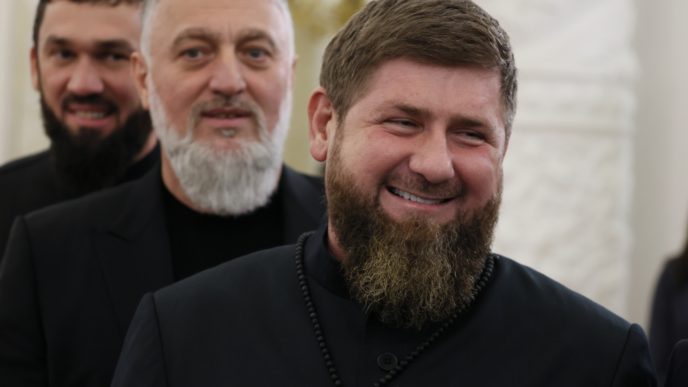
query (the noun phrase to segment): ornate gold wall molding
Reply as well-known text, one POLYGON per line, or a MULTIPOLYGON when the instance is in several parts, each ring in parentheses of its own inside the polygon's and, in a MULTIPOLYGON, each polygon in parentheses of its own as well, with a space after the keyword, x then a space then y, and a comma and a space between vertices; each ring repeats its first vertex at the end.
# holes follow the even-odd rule
POLYGON ((306 29, 318 36, 323 36, 328 35, 336 31, 357 11, 366 3, 366 0, 289 0, 291 11, 296 24, 301 27, 306 29))

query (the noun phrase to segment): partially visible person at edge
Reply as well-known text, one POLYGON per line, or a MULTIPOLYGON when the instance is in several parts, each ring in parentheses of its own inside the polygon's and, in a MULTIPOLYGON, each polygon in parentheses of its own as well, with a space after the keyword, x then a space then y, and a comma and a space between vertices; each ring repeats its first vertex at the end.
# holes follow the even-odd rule
POLYGON ((295 172, 282 164, 284 140, 288 130, 295 59, 292 24, 286 0, 159 0, 145 3, 141 51, 131 55, 136 81, 144 105, 150 109, 154 129, 160 141, 162 163, 141 179, 19 217, 12 231, 0 275, 0 386, 108 386, 130 321, 142 295, 217 264, 251 252, 296 241, 299 234, 316 228, 324 213, 323 180, 295 172))
MULTIPOLYGON (((642 329, 530 268, 490 251, 502 190, 502 164, 510 136, 516 102, 516 70, 508 37, 496 20, 472 2, 463 0, 382 0, 369 2, 330 42, 324 56, 319 88, 311 95, 308 110, 312 157, 327 162, 325 175, 328 216, 315 233, 306 234, 296 243, 248 255, 143 297, 128 332, 113 381, 113 387, 158 386, 479 386, 483 387, 652 386, 657 385, 645 335, 642 329)), ((159 15, 173 14, 173 7, 164 9, 161 1, 159 15)))
POLYGON ((688 386, 688 339, 680 339, 674 346, 666 363, 667 364, 665 372, 663 375, 664 380, 663 387, 684 387, 688 386))
POLYGON ((688 235, 681 253, 666 262, 657 282, 652 307, 650 329, 650 347, 660 380, 664 379, 667 371, 668 361, 675 344, 682 339, 688 339, 688 235))
POLYGON ((0 168, 0 260, 5 249, 12 223, 16 217, 40 208, 140 177, 155 164, 157 157, 156 142, 148 113, 142 107, 131 72, 130 54, 139 48, 140 22, 140 0, 40 0, 37 6, 33 29, 33 44, 30 52, 31 74, 34 88, 39 92, 44 129, 50 140, 50 149, 12 161, 0 168))

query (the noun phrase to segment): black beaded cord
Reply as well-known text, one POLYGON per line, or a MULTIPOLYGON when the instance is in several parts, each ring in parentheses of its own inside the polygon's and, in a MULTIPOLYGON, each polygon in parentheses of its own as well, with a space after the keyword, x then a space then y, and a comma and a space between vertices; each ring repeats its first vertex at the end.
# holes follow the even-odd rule
MULTIPOLYGON (((495 260, 498 256, 492 254, 487 257, 485 267, 476 283, 470 300, 457 310, 426 340, 420 344, 391 370, 376 382, 372 383, 374 387, 380 387, 386 385, 404 370, 442 335, 474 301, 478 293, 480 293, 487 284, 493 273, 495 260)), ((297 279, 300 287, 313 328, 324 362, 334 386, 342 386, 342 383, 330 354, 317 314, 303 268, 304 263, 303 250, 306 239, 315 232, 309 232, 301 235, 297 242, 295 257, 297 279)))

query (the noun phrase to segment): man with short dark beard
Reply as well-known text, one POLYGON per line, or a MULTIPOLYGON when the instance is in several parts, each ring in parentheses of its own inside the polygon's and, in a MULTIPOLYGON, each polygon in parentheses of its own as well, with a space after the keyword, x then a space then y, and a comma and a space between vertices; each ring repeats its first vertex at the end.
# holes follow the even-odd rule
POLYGON ((286 0, 144 0, 141 50, 132 54, 131 65, 138 90, 160 140, 160 165, 138 180, 19 217, 15 223, 0 271, 0 386, 109 386, 129 322, 142 295, 231 259, 259 250, 294 242, 303 232, 316 229, 324 213, 323 183, 321 178, 303 175, 283 165, 282 154, 291 111, 291 92, 296 60, 291 17, 286 0))
POLYGON ((40 153, 13 161, 0 168, 0 260, 4 251, 12 223, 16 217, 47 206, 140 177, 156 163, 159 154, 155 149, 156 142, 148 113, 143 108, 131 75, 129 58, 132 52, 138 49, 140 30, 140 0, 105 1, 43 0, 38 2, 33 29, 33 46, 30 53, 32 82, 39 94, 44 128, 50 140, 50 148, 40 153))
POLYGON ((502 162, 506 152, 516 106, 516 69, 508 38, 498 22, 469 0, 372 0, 335 36, 325 51, 319 88, 311 96, 309 108, 311 155, 326 163, 327 219, 316 232, 303 235, 296 244, 250 254, 144 297, 130 326, 113 382, 114 387, 149 386, 487 386, 492 387, 655 386, 656 382, 644 334, 638 325, 632 324, 539 273, 490 250, 502 189, 502 162))

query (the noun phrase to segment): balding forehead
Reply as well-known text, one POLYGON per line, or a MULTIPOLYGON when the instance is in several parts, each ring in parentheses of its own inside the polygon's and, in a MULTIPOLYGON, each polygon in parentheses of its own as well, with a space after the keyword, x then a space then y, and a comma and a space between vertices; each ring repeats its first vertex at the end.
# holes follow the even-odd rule
MULTIPOLYGON (((144 0, 142 13, 143 23, 143 31, 141 35, 141 48, 145 57, 152 60, 150 43, 152 32, 154 28, 153 24, 158 23, 153 20, 158 18, 157 16, 159 5, 164 5, 170 0, 144 0)), ((295 55, 294 32, 294 24, 291 17, 291 13, 289 7, 289 2, 286 0, 253 0, 253 2, 262 2, 262 4, 271 4, 278 8, 286 23, 286 35, 279 36, 275 36, 278 40, 281 38, 285 39, 286 47, 285 53, 292 57, 295 55)), ((224 0, 224 4, 230 5, 236 0, 224 0)))

